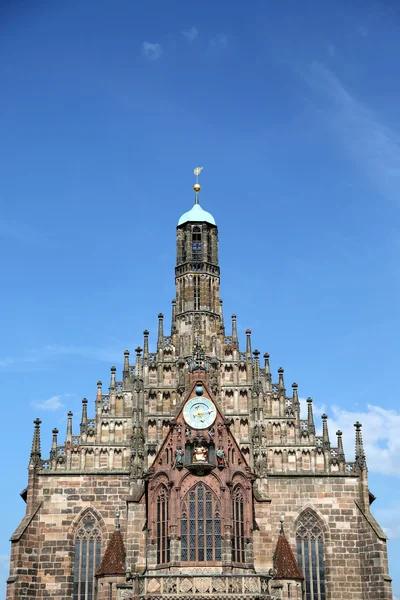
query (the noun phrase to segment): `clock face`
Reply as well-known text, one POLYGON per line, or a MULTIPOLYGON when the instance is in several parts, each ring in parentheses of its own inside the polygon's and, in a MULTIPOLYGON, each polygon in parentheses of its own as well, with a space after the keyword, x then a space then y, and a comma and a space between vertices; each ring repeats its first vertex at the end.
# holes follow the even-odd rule
POLYGON ((188 425, 195 429, 202 429, 210 427, 214 422, 216 418, 216 408, 212 401, 203 397, 193 397, 186 402, 183 411, 183 415, 185 420, 188 425))

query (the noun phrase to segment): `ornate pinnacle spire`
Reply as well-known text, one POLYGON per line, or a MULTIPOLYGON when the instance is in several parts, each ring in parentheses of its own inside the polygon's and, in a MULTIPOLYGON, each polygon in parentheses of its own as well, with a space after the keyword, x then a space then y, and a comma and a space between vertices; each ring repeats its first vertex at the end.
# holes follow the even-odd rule
POLYGON ((176 301, 174 298, 172 301, 172 306, 171 325, 171 335, 173 335, 176 331, 176 326, 175 322, 176 318, 176 301))
POLYGON ((298 406, 299 402, 298 393, 298 385, 295 381, 293 384, 292 382, 293 396, 293 404, 297 406, 298 406))
POLYGON ((284 370, 281 366, 278 370, 279 379, 279 383, 278 384, 279 390, 283 390, 285 389, 284 380, 284 370))
POLYGON ((163 345, 164 339, 163 324, 163 320, 164 316, 161 312, 158 315, 158 331, 157 350, 159 350, 163 345))
POLYGON ((148 358, 149 352, 149 344, 148 340, 149 336, 149 332, 148 330, 144 330, 143 334, 144 338, 143 344, 144 352, 143 356, 144 358, 148 358))
POLYGON ((265 375, 268 382, 271 382, 271 376, 269 360, 270 356, 269 353, 265 353, 264 356, 264 363, 265 375))
POLYGON ((57 448, 58 442, 57 437, 58 433, 58 429, 56 428, 55 427, 52 431, 52 444, 50 454, 50 459, 52 460, 56 458, 57 448))
POLYGON ((259 359, 260 351, 256 349, 253 353, 254 357, 253 376, 254 381, 257 385, 258 384, 260 380, 260 366, 259 359))
POLYGON ((236 319, 236 315, 234 314, 232 314, 232 343, 237 346, 238 344, 237 324, 236 319))
POLYGON ((86 431, 87 427, 87 421, 88 423, 87 416, 87 405, 88 401, 85 397, 82 400, 82 414, 80 426, 80 430, 81 434, 86 431))
POLYGON ((327 421, 328 417, 325 413, 322 415, 323 427, 323 448, 327 450, 330 450, 330 443, 328 429, 327 421))
POLYGON ((221 327, 221 328, 223 332, 225 331, 224 327, 224 319, 223 304, 223 300, 221 299, 219 299, 220 309, 221 327))
POLYGON ((72 442, 72 418, 73 414, 72 411, 69 411, 68 414, 67 426, 66 435, 66 442, 72 442))
POLYGON ((59 429, 55 428, 52 431, 53 438, 52 439, 52 449, 54 450, 57 448, 58 442, 57 440, 58 430, 59 429))
POLYGON ((115 389, 116 383, 116 367, 114 366, 112 366, 110 370, 111 371, 110 382, 110 390, 111 390, 115 389))
POLYGON ((355 459, 356 465, 359 470, 366 470, 366 459, 363 444, 362 435, 361 431, 362 425, 357 421, 354 425, 356 431, 355 448, 356 446, 355 455, 355 459))
POLYGON ((97 383, 97 390, 96 399, 96 403, 102 401, 102 382, 99 380, 97 383))
POLYGON ((124 373, 124 377, 128 377, 129 375, 129 357, 130 355, 129 350, 125 350, 124 353, 124 365, 123 369, 124 373))
POLYGON ((138 347, 135 350, 136 356, 135 371, 135 375, 137 378, 140 374, 141 370, 141 356, 142 348, 138 347))
POLYGON ((33 423, 34 423, 34 431, 31 451, 30 458, 30 462, 29 464, 35 468, 41 468, 41 449, 40 430, 41 420, 38 418, 36 418, 33 423))
POLYGON ((308 417, 308 429, 309 433, 311 433, 315 434, 315 427, 313 415, 312 399, 309 397, 308 399, 307 397, 308 417))
POLYGON ((248 329, 246 331, 246 356, 247 358, 251 358, 251 331, 252 330, 248 329))
POLYGON ((344 462, 345 462, 345 455, 343 447, 342 435, 342 431, 338 430, 336 433, 337 437, 338 457, 339 461, 344 462))

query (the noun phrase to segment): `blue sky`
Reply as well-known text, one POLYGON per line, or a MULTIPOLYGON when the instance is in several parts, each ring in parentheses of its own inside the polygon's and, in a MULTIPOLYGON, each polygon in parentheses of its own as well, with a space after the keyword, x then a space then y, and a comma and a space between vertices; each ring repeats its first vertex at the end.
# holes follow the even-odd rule
POLYGON ((3 397, 3 480, 8 482, 1 496, 3 518, 0 527, 0 578, 6 580, 10 536, 25 511, 19 492, 25 488, 34 417, 42 418, 42 451, 47 456, 54 425, 64 434, 67 410, 74 410, 74 431, 79 427, 81 399, 88 396, 91 415, 98 378, 107 386, 111 364, 121 370, 124 348, 134 351, 147 327, 154 345, 158 312, 164 312, 168 324, 174 289, 175 228, 178 217, 193 205, 193 167, 203 164, 201 204, 215 216, 220 234, 221 289, 227 325, 232 312, 236 312, 243 345, 245 328, 252 328, 253 347, 270 352, 273 369, 284 366, 287 387, 297 380, 301 397, 313 396, 317 413, 328 412, 331 437, 340 425, 349 460, 354 448, 353 422, 363 421, 371 490, 377 497, 372 510, 390 535, 389 554, 395 594, 400 597, 400 521, 399 488, 400 414, 398 409, 399 269, 400 112, 399 103, 400 7, 396 1, 309 2, 178 2, 56 2, 3 1, 0 10, 0 200, 0 245, 2 268, 0 371, 3 397))

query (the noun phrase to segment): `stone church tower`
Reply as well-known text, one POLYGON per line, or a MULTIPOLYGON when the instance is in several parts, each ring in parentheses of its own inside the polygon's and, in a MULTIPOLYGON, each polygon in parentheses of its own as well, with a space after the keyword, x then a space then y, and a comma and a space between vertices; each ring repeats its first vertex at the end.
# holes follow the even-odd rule
POLYGON ((88 401, 84 399, 79 423, 69 411, 65 440, 54 428, 49 458, 41 458, 40 419, 34 421, 34 435, 28 470, 28 486, 21 494, 26 503, 26 514, 12 536, 11 565, 7 588, 7 600, 54 598, 58 600, 202 599, 271 600, 392 600, 385 535, 369 511, 371 501, 360 424, 355 423, 356 451, 354 460, 346 460, 340 430, 330 439, 327 415, 322 415, 322 436, 316 435, 311 398, 307 399, 308 417, 301 419, 297 383, 287 391, 282 367, 275 378, 271 372, 269 354, 252 349, 250 329, 242 348, 234 314, 227 334, 220 295, 220 271, 218 255, 218 230, 214 219, 198 202, 200 186, 195 184, 195 205, 179 219, 176 231, 176 296, 172 303, 172 331, 165 333, 163 315, 159 313, 157 338, 151 346, 149 330, 143 332, 143 348, 136 348, 133 359, 126 349, 121 379, 113 366, 107 393, 98 381, 93 416, 88 417, 88 401))

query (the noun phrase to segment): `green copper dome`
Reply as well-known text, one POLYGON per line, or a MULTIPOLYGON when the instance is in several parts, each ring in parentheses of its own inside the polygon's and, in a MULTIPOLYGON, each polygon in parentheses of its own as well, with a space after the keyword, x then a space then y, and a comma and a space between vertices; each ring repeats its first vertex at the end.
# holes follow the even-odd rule
POLYGON ((196 203, 189 211, 183 214, 180 218, 178 222, 178 226, 182 225, 188 222, 206 222, 211 224, 216 225, 214 217, 208 212, 202 209, 200 205, 196 203))

